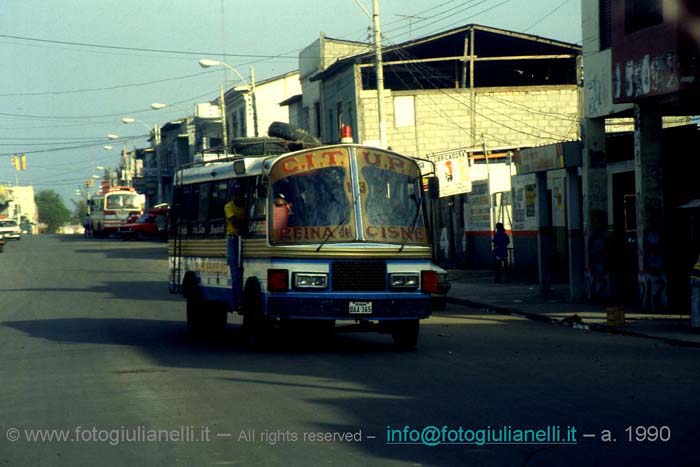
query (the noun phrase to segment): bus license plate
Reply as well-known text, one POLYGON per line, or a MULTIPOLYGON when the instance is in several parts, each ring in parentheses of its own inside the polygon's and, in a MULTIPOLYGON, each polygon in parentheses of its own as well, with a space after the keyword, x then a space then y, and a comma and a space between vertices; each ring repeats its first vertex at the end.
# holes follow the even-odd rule
POLYGON ((372 314, 372 302, 354 302, 350 301, 349 304, 349 314, 372 314))

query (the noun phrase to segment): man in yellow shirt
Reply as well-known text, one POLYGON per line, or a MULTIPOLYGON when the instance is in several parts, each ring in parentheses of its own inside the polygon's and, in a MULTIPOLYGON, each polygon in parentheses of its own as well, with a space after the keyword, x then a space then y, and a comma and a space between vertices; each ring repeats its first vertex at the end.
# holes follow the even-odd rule
POLYGON ((226 233, 230 236, 237 236, 245 232, 246 222, 246 211, 245 200, 242 195, 242 191, 240 188, 234 192, 230 201, 224 205, 224 209, 226 221, 226 233))
POLYGON ((242 267, 240 255, 241 249, 240 235, 244 234, 247 229, 246 220, 247 222, 246 205, 243 188, 238 183, 234 183, 231 188, 232 193, 229 202, 224 205, 224 211, 226 222, 227 246, 227 262, 230 269, 234 308, 240 307, 242 296, 242 267))

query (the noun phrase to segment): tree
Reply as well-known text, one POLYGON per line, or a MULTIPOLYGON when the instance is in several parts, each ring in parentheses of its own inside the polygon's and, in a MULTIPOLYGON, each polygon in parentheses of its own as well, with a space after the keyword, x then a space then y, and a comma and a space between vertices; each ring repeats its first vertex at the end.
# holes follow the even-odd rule
POLYGON ((77 224, 82 225, 87 214, 88 210, 87 201, 83 199, 79 201, 71 200, 74 206, 72 221, 77 224))
POLYGON ((71 213, 65 205, 59 194, 52 190, 41 190, 36 193, 35 197, 35 201, 38 207, 39 221, 47 225, 47 233, 55 233, 63 225, 70 221, 71 217, 71 213))

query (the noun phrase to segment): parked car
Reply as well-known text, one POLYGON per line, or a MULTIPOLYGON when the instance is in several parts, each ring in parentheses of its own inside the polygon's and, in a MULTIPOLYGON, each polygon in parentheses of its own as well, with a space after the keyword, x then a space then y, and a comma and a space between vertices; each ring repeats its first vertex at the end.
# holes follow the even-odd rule
POLYGON ((21 229, 16 220, 12 219, 5 219, 0 221, 0 231, 4 236, 5 239, 14 239, 19 240, 21 237, 21 229))
POLYGON ((170 210, 168 206, 159 205, 150 209, 145 213, 136 219, 118 228, 117 234, 125 239, 131 239, 133 238, 141 240, 147 238, 154 238, 167 239, 168 218, 170 210))
POLYGON ((4 235, 0 233, 0 251, 1 253, 4 249, 5 242, 4 237, 4 235))

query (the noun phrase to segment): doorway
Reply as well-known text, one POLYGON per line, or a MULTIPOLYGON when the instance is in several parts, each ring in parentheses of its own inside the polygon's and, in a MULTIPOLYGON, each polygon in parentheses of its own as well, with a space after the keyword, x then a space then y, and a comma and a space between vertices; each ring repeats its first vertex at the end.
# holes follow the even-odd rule
POLYGON ((633 171, 612 174, 613 218, 612 232, 610 240, 611 244, 610 254, 611 278, 613 289, 613 293, 626 303, 635 303, 638 296, 638 282, 636 209, 635 176, 633 171))

